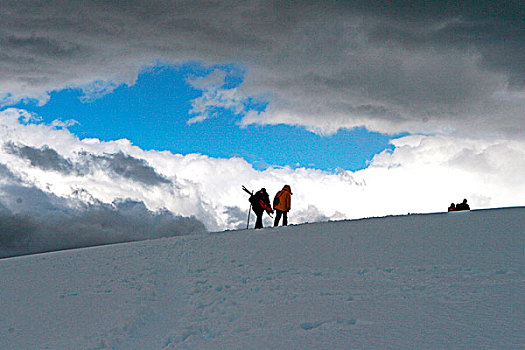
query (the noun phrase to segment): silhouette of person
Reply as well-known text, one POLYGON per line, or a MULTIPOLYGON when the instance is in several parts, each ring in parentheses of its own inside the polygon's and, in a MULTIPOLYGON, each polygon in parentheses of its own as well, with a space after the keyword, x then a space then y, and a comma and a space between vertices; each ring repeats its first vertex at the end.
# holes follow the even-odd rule
POLYGON ((265 211, 269 213, 273 213, 270 202, 268 193, 267 193, 265 188, 261 188, 261 189, 251 196, 249 200, 252 205, 252 209, 255 213, 256 217, 255 229, 263 228, 262 218, 265 211))
POLYGON ((456 211, 457 210, 455 204, 453 203, 452 202, 448 208, 448 212, 456 211))
POLYGON ((470 206, 467 203, 467 199, 464 199, 462 203, 456 204, 456 211, 470 210, 470 206))
POLYGON ((287 226, 287 214, 291 207, 291 197, 292 193, 289 185, 285 185, 282 190, 277 193, 274 199, 274 208, 276 212, 276 216, 274 222, 274 227, 278 225, 282 215, 283 218, 283 226, 287 226))

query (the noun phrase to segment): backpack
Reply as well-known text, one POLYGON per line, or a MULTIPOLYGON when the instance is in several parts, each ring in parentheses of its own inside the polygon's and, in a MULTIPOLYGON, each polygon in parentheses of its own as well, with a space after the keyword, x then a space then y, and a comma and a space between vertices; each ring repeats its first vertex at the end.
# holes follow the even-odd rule
POLYGON ((274 198, 273 202, 273 206, 274 208, 279 204, 281 191, 279 192, 278 192, 274 198))

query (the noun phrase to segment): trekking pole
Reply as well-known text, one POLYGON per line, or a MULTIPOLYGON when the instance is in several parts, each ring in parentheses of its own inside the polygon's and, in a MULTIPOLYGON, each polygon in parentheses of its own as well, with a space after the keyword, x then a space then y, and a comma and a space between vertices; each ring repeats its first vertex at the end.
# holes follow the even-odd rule
POLYGON ((247 228, 245 229, 249 229, 249 225, 251 213, 251 208, 252 206, 250 202, 250 205, 248 213, 247 228))
MULTIPOLYGON (((250 205, 248 213, 247 225, 247 229, 249 229, 249 224, 250 220, 251 212, 252 205, 250 201, 250 205)), ((253 195, 253 191, 249 191, 243 184, 242 188, 243 190, 252 196, 253 195)))

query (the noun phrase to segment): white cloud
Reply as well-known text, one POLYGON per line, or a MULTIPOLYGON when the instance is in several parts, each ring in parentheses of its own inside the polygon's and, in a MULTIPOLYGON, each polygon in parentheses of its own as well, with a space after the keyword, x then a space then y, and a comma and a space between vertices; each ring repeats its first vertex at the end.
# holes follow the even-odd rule
POLYGON ((127 199, 144 203, 151 210, 167 209, 177 216, 194 216, 212 230, 244 227, 249 203, 240 185, 253 189, 265 187, 272 197, 285 184, 292 185, 293 194, 290 223, 313 222, 318 220, 352 218, 421 212, 445 211, 450 203, 467 198, 473 208, 480 208, 524 205, 525 185, 522 180, 525 175, 525 142, 519 141, 466 139, 442 136, 409 136, 394 140, 395 149, 378 154, 366 169, 354 172, 342 170, 335 174, 314 169, 270 168, 262 171, 256 170, 242 158, 218 159, 198 154, 182 155, 156 151, 145 151, 124 140, 104 142, 93 139, 80 140, 65 129, 58 129, 42 124, 23 124, 17 120, 28 112, 12 109, 0 113, 0 139, 5 143, 0 148, 0 162, 6 171, 0 171, 0 176, 17 178, 20 183, 73 202, 99 202, 109 204, 119 199, 127 199))
POLYGON ((188 124, 201 122, 217 114, 217 109, 222 109, 229 110, 238 115, 245 112, 244 101, 246 100, 246 96, 239 92, 237 88, 229 88, 225 87, 226 72, 217 69, 208 75, 203 77, 192 78, 188 80, 193 87, 202 91, 202 95, 192 101, 192 108, 189 113, 196 116, 188 119, 188 124))
POLYGON ((112 93, 119 85, 117 82, 107 81, 97 80, 99 81, 94 81, 86 85, 82 86, 83 95, 79 98, 83 102, 88 103, 95 100, 100 98, 105 95, 112 93))

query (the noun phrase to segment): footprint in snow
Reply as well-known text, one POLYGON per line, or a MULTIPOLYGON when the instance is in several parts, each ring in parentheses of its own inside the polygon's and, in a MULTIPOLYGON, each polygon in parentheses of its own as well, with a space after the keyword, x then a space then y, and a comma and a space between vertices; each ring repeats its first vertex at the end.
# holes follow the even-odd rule
POLYGON ((300 324, 300 326, 303 330, 308 331, 318 328, 325 324, 330 324, 330 323, 338 325, 347 326, 354 326, 358 323, 356 319, 335 319, 337 320, 328 321, 306 322, 300 324))
POLYGON ((325 323, 327 322, 325 321, 320 321, 316 322, 309 322, 301 323, 300 326, 303 329, 307 331, 309 331, 311 330, 319 327, 325 323))

